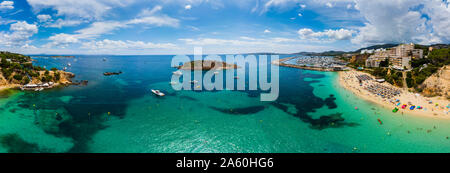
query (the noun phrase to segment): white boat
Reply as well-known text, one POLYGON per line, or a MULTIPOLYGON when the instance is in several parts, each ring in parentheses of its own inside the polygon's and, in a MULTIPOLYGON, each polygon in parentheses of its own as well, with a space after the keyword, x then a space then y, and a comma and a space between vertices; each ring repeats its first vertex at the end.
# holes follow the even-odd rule
POLYGON ((108 59, 104 58, 103 57, 103 61, 106 61, 108 59))
POLYGON ((182 72, 180 71, 176 71, 172 73, 175 75, 182 75, 182 72))
POLYGON ((179 84, 176 82, 169 82, 169 84, 174 85, 179 84))
POLYGON ((67 66, 70 67, 71 67, 71 63, 68 63, 67 66))
POLYGON ((153 93, 158 96, 164 96, 166 95, 158 90, 151 89, 153 90, 151 90, 152 92, 153 93))
POLYGON ((217 72, 214 72, 215 75, 219 74, 219 72, 215 71, 217 72))
POLYGON ((63 71, 66 71, 67 69, 67 67, 65 67, 64 66, 63 71))

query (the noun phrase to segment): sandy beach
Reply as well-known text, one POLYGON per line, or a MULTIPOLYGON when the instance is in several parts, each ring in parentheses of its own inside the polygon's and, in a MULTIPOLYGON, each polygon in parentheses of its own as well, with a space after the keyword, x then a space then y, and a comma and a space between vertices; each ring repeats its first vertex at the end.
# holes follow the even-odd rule
POLYGON ((397 114, 405 114, 410 115, 427 117, 436 118, 450 119, 450 115, 449 111, 450 109, 446 107, 450 102, 444 98, 438 97, 427 98, 419 94, 413 93, 405 89, 401 89, 397 87, 393 86, 386 82, 382 83, 381 85, 401 90, 401 94, 393 97, 392 99, 383 98, 368 91, 364 87, 371 85, 380 84, 373 80, 364 81, 362 86, 360 86, 359 80, 355 77, 361 75, 368 75, 374 79, 376 78, 369 74, 353 70, 350 71, 345 71, 339 72, 339 84, 344 88, 350 91, 356 95, 368 101, 378 104, 383 108, 391 110, 395 108, 399 108, 397 114), (423 109, 416 109, 412 110, 408 109, 413 105, 423 107, 423 109), (409 105, 404 109, 400 108, 404 104, 409 105), (398 99, 401 105, 397 106, 398 102, 394 102, 398 99), (433 103, 428 103, 431 101, 433 103))

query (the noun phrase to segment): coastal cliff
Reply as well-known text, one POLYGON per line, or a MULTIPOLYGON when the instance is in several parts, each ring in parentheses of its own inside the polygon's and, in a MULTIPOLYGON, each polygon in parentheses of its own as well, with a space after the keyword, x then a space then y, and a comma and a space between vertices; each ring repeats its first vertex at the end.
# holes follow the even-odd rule
POLYGON ((425 96, 432 96, 430 97, 437 96, 441 96, 447 99, 448 100, 450 100, 450 65, 448 65, 443 67, 438 71, 427 79, 425 81, 422 85, 423 91, 422 91, 425 96))
POLYGON ((28 56, 13 53, 5 52, 1 52, 0 55, 1 60, 0 63, 0 89, 15 88, 20 87, 26 85, 38 84, 51 83, 52 87, 60 85, 67 85, 72 83, 71 79, 75 76, 73 73, 67 72, 54 68, 50 70, 50 71, 46 69, 32 64, 32 59, 28 56))

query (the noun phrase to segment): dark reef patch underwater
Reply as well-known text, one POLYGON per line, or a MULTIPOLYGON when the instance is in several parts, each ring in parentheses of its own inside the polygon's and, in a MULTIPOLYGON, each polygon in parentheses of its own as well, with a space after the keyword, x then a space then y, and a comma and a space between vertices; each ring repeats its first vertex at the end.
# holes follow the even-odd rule
POLYGON ((39 149, 38 145, 33 143, 29 143, 25 141, 16 134, 8 134, 0 136, 0 142, 3 147, 7 148, 7 151, 10 153, 30 153, 47 152, 44 150, 39 149))
MULTIPOLYGON (((350 127, 358 125, 357 123, 347 122, 345 120, 342 116, 342 113, 336 113, 328 115, 323 115, 316 119, 315 119, 307 113, 315 112, 315 110, 320 108, 326 106, 330 109, 336 109, 337 105, 335 102, 336 99, 332 93, 329 97, 325 99, 320 98, 314 95, 313 90, 315 89, 310 85, 313 83, 317 83, 317 80, 310 80, 312 81, 305 80, 305 78, 316 79, 324 78, 324 74, 315 74, 309 73, 305 70, 300 70, 299 75, 295 76, 284 76, 282 72, 279 77, 285 79, 280 81, 280 95, 277 101, 273 102, 272 105, 282 110, 286 113, 294 116, 300 118, 304 122, 309 124, 312 129, 322 130, 328 128, 339 128, 347 126, 351 126, 350 127), (287 104, 285 103, 294 105, 298 112, 294 113, 288 111, 288 107, 283 104, 287 104)), ((293 70, 291 69, 285 69, 288 70, 293 70)))
POLYGON ((265 106, 255 106, 240 108, 234 108, 226 109, 214 107, 211 106, 210 108, 223 113, 237 115, 250 114, 254 114, 259 112, 265 109, 265 106))
MULTIPOLYGON (((168 83, 173 69, 170 68, 170 57, 153 57, 156 59, 141 57, 133 57, 126 61, 119 57, 109 57, 107 62, 102 62, 103 57, 89 56, 91 57, 80 58, 69 70, 77 74, 76 80, 89 80, 89 86, 73 86, 62 89, 46 91, 38 93, 32 92, 26 92, 1 107, 0 111, 6 111, 29 119, 46 133, 58 137, 66 137, 71 139, 74 146, 67 151, 75 153, 84 152, 93 152, 89 146, 95 134, 101 130, 108 128, 106 121, 115 116, 119 121, 125 118, 127 110, 130 106, 130 101, 141 98, 149 94, 149 85, 157 83, 168 83), (102 74, 103 71, 110 71, 119 68, 125 72, 121 75, 106 79, 102 74), (23 115, 20 110, 28 110, 33 115, 23 115), (148 64, 142 67, 138 64, 148 64)), ((338 128, 356 126, 356 123, 347 122, 339 112, 314 118, 309 114, 325 106, 329 109, 335 109, 339 106, 335 103, 336 98, 332 95, 325 99, 315 96, 311 84, 319 81, 314 80, 325 77, 321 74, 313 74, 303 70, 284 68, 280 68, 280 91, 278 100, 270 103, 263 103, 238 107, 216 106, 209 106, 211 111, 216 111, 230 115, 252 115, 266 110, 269 106, 273 106, 292 116, 297 117, 303 122, 309 125, 311 129, 320 130, 328 128, 338 128), (289 110, 286 104, 294 105, 296 111, 289 110), (308 78, 313 80, 304 80, 308 78)), ((27 142, 16 134, 8 134, 0 137, 1 144, 9 152, 54 152, 44 148, 39 148, 37 144, 27 142)), ((199 100, 191 96, 180 96, 175 92, 167 91, 166 98, 178 97, 189 104, 198 104, 199 100)), ((36 61, 48 67, 60 67, 67 63, 65 59, 50 59, 46 62, 36 61)), ((245 92, 248 98, 259 99, 261 92, 245 90, 236 92, 245 92)), ((0 98, 6 98, 16 91, 5 90, 0 94, 0 98)), ((157 98, 157 103, 151 104, 163 104, 165 98, 157 98)), ((218 93, 218 91, 194 91, 198 92, 205 92, 218 93)))

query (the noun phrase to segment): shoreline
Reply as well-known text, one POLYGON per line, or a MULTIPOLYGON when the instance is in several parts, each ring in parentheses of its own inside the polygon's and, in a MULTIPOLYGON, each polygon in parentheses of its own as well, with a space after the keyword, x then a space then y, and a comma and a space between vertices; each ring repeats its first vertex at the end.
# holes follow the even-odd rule
MULTIPOLYGON (((46 90, 56 88, 63 87, 71 85, 76 85, 77 83, 72 82, 71 78, 75 77, 76 76, 72 73, 59 70, 58 72, 61 74, 61 79, 57 82, 48 87, 35 87, 38 88, 43 88, 46 90)), ((0 85, 0 91, 6 90, 8 89, 12 89, 23 90, 20 88, 26 86, 22 84, 6 83, 8 84, 4 84, 0 85)), ((29 83, 30 84, 36 84, 39 82, 35 80, 34 80, 29 83)), ((30 89, 24 89, 30 91, 36 89, 34 88, 30 89)), ((43 73, 41 70, 40 75, 44 74, 43 73)), ((54 72, 52 71, 49 73, 53 74, 54 72)))
POLYGON ((450 103, 447 100, 437 97, 428 98, 421 95, 417 95, 414 93, 410 92, 406 89, 396 87, 386 83, 381 84, 387 86, 400 89, 402 93, 398 96, 394 96, 393 100, 400 99, 401 105, 406 104, 408 105, 406 109, 402 109, 401 106, 395 106, 396 102, 392 103, 388 99, 384 99, 371 93, 360 86, 358 81, 355 76, 364 74, 375 78, 369 74, 357 71, 353 69, 350 71, 344 71, 338 72, 338 82, 341 87, 351 92, 358 97, 370 102, 378 105, 384 109, 391 111, 395 108, 399 108, 398 112, 394 113, 395 114, 404 115, 402 114, 417 116, 439 119, 450 119, 449 109, 445 107, 450 103), (412 105, 425 107, 423 109, 417 109, 411 110, 408 108, 412 105), (433 102, 431 104, 428 103, 428 100, 433 102), (440 106, 435 106, 437 102, 440 106), (407 103, 409 102, 413 103, 410 105, 407 103))

